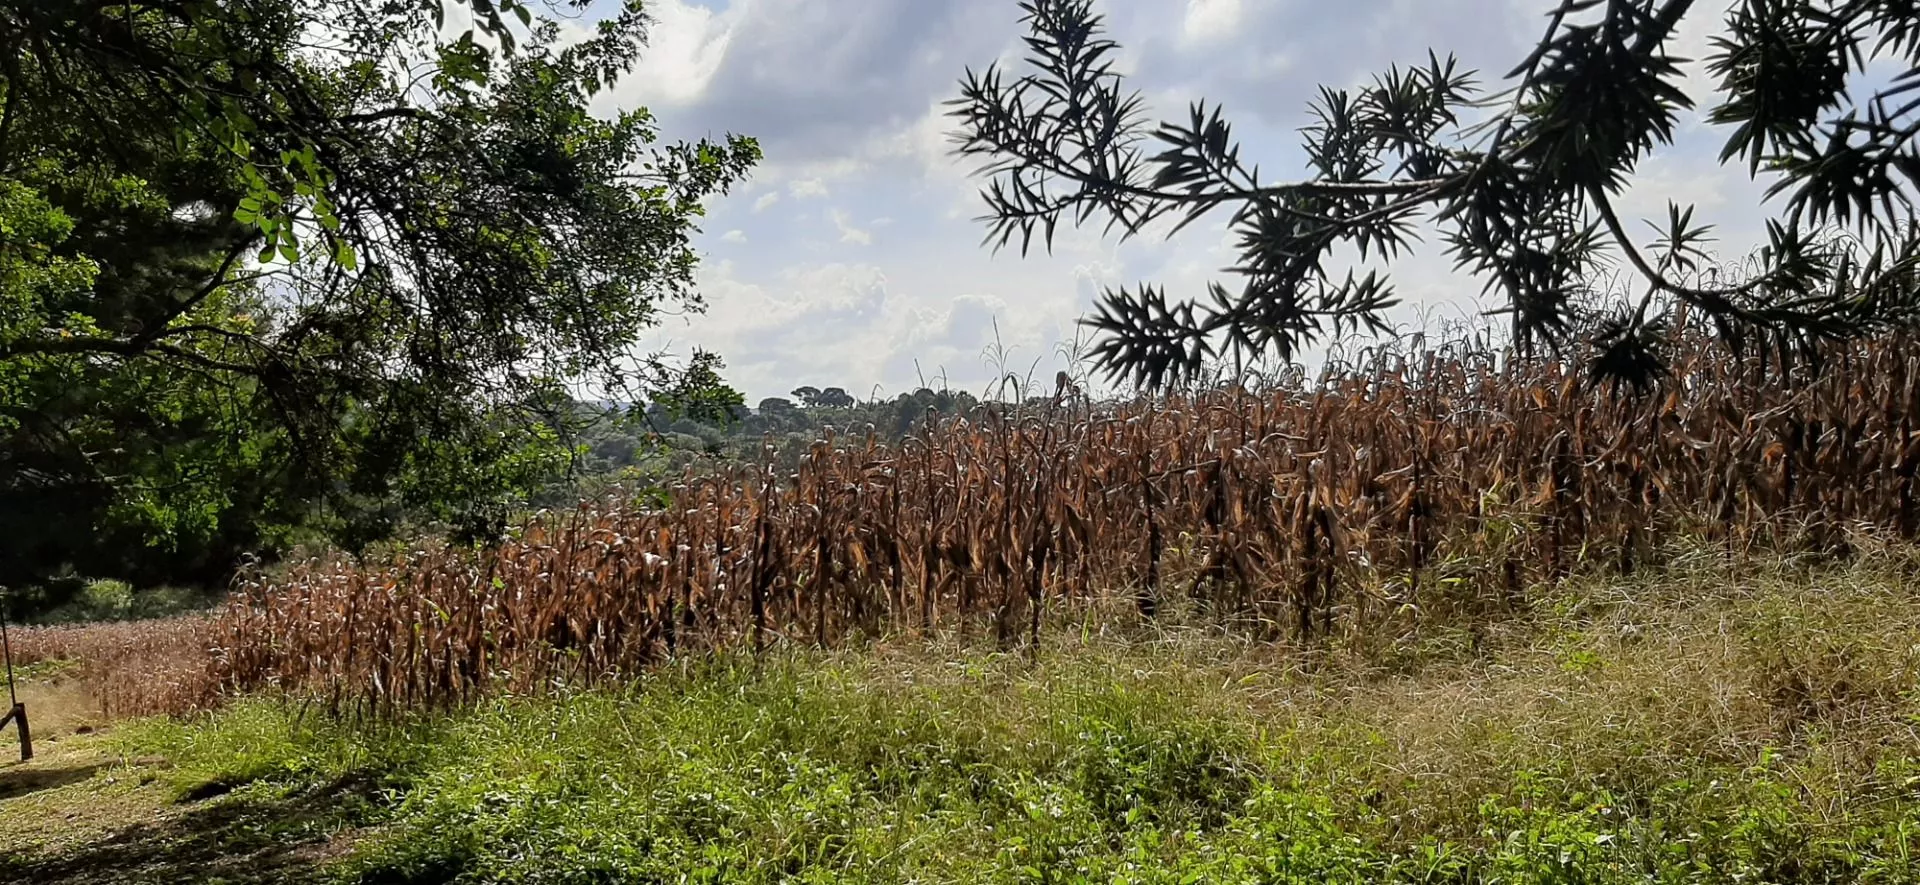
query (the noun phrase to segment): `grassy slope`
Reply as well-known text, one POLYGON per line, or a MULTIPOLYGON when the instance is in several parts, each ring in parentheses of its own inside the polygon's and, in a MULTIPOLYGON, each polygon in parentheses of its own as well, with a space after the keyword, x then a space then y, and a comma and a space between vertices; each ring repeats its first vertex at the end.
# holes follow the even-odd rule
POLYGON ((1882 559, 1840 570, 1728 569, 1703 559, 1657 578, 1569 585, 1533 601, 1530 616, 1475 627, 1438 624, 1309 659, 1193 629, 1111 635, 1061 624, 1038 660, 906 643, 837 654, 792 654, 659 675, 626 691, 495 702, 472 712, 381 729, 336 725, 258 700, 197 723, 138 722, 107 737, 63 741, 56 752, 89 778, 0 799, 0 840, 14 840, 42 815, 77 814, 82 824, 22 842, 0 872, 27 881, 278 879, 321 874, 359 881, 1061 882, 1376 881, 1920 881, 1913 834, 1919 829, 1920 600, 1908 591, 1909 563, 1882 559))

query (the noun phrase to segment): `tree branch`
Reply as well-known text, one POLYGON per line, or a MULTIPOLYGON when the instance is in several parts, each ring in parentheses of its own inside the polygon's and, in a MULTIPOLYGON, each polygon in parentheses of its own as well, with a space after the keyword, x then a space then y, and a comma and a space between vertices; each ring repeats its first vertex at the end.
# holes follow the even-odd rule
POLYGON ((81 336, 67 338, 26 340, 9 343, 0 354, 0 360, 36 355, 70 355, 101 354, 131 358, 170 357, 211 370, 229 372, 251 377, 260 377, 264 374, 260 367, 216 359, 166 342, 81 336))
POLYGON ((1610 233, 1639 273, 1655 288, 1670 293, 1702 308, 1717 313, 1730 313, 1741 320, 1750 321, 1757 319, 1752 313, 1731 300, 1749 294, 1772 280, 1763 274, 1737 286, 1714 289, 1702 289, 1680 285, 1668 279, 1648 262, 1631 239, 1603 189, 1594 185, 1588 192, 1610 233))
POLYGON ((231 246, 228 253, 207 282, 188 297, 182 300, 153 322, 148 330, 133 338, 133 342, 150 342, 165 335, 168 324, 191 310, 228 282, 227 275, 242 256, 251 246, 251 239, 231 246))

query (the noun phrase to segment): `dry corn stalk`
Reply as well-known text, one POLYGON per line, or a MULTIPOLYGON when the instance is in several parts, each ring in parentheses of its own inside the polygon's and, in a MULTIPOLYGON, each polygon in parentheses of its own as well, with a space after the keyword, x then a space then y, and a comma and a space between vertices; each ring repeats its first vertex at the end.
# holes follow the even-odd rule
POLYGON ((984 626, 1005 642, 1035 641, 1043 607, 1060 599, 1124 598, 1150 616, 1168 594, 1187 593, 1219 615, 1277 635, 1313 638, 1415 604, 1513 605, 1525 585, 1597 560, 1631 569, 1662 532, 1704 533, 1733 547, 1838 542, 1859 525, 1914 536, 1914 476, 1920 461, 1920 375, 1911 338, 1852 344, 1824 374, 1765 373, 1700 341, 1677 357, 1672 381, 1649 397, 1621 397, 1585 385, 1559 364, 1496 359, 1469 346, 1422 352, 1376 351, 1367 361, 1251 390, 1235 387, 1095 408, 1080 406, 989 407, 964 418, 929 423, 897 446, 830 432, 784 477, 771 460, 683 478, 662 510, 605 502, 533 520, 515 540, 484 553, 427 548, 384 562, 322 557, 293 564, 278 580, 246 582, 208 632, 208 691, 292 690, 339 708, 379 712, 636 673, 668 657, 745 644, 833 643, 858 633, 984 626), (1465 600, 1430 578, 1441 564, 1466 562, 1483 574, 1465 600), (1400 576, 1390 596, 1357 594, 1400 576))

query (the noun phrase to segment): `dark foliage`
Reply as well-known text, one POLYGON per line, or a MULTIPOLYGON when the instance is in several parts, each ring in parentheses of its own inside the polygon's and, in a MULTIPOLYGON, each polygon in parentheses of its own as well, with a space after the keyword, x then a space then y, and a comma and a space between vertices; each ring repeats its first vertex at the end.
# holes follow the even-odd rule
POLYGON ((1222 109, 1199 101, 1184 119, 1150 126, 1141 98, 1114 69, 1118 45, 1105 37, 1091 0, 1026 0, 1027 72, 968 71, 954 109, 959 154, 985 160, 990 244, 1049 245, 1059 225, 1094 222, 1127 238, 1166 218, 1176 231, 1216 209, 1227 209, 1239 242, 1238 290, 1216 283, 1201 298, 1175 299, 1150 284, 1108 291, 1088 323, 1101 335, 1093 355, 1111 377, 1155 388, 1194 380, 1220 357, 1286 359, 1326 336, 1383 330, 1396 296, 1378 267, 1337 268, 1335 251, 1351 248, 1364 266, 1411 250, 1423 226, 1437 227, 1448 254, 1502 298, 1520 344, 1598 344, 1590 369, 1600 377, 1643 385, 1660 372, 1668 340, 1660 317, 1680 303, 1711 319, 1722 341, 1791 359, 1811 356, 1817 343, 1913 322, 1920 243, 1912 223, 1920 54, 1920 8, 1903 0, 1743 0, 1726 15, 1707 66, 1719 82, 1713 96, 1688 95, 1669 45, 1684 17, 1715 14, 1689 0, 1560 0, 1537 47, 1492 92, 1449 56, 1390 70, 1359 90, 1322 88, 1305 131, 1305 177, 1275 181, 1244 161, 1222 109), (1673 206, 1652 240, 1637 238, 1614 205, 1641 162, 1672 139, 1677 121, 1704 97, 1710 121, 1735 125, 1721 158, 1769 179, 1782 211, 1768 223, 1768 242, 1738 281, 1724 280, 1703 250, 1711 231, 1688 206, 1673 206), (1870 97, 1851 94, 1846 80, 1877 59, 1907 71, 1870 97), (1632 285, 1598 286, 1604 266, 1620 256, 1632 270, 1632 285))
POLYGON ((658 125, 644 109, 603 118, 588 111, 593 96, 634 64, 647 20, 630 2, 579 40, 564 38, 557 20, 585 4, 417 0, 49 0, 0 6, 0 408, 0 584, 36 579, 65 563, 141 579, 216 578, 245 550, 284 545, 303 530, 354 546, 389 534, 404 519, 442 520, 475 541, 496 535, 520 495, 564 465, 568 392, 595 387, 640 396, 663 390, 696 408, 724 394, 709 360, 690 378, 653 359, 633 371, 633 346, 666 310, 699 310, 690 240, 704 200, 729 188, 759 156, 751 139, 657 145, 658 125), (443 30, 448 13, 471 17, 473 28, 443 30))

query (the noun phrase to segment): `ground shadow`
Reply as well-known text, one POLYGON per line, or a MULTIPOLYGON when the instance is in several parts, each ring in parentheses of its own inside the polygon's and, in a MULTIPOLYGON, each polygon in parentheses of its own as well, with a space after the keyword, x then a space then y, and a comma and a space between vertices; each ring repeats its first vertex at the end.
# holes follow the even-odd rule
POLYGON ((56 768, 16 768, 0 770, 0 800, 9 800, 46 790, 59 788, 86 780, 107 766, 104 761, 56 768))
POLYGON ((344 782, 287 796, 259 798, 243 793, 198 803, 160 821, 127 827, 90 843, 43 855, 19 855, 0 847, 0 883, 35 883, 39 885, 72 885, 107 882, 146 885, 162 883, 267 883, 316 881, 320 866, 347 849, 356 817, 364 813, 373 794, 371 784, 344 782))

